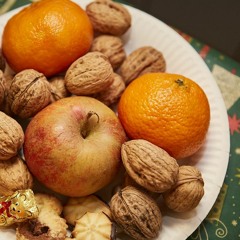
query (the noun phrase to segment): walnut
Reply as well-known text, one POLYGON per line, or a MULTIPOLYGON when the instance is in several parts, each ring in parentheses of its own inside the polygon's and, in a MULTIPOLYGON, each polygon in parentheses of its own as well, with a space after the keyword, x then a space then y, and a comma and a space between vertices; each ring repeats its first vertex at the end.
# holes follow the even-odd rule
POLYGON ((98 51, 102 53, 106 56, 107 56, 114 70, 116 70, 122 63, 126 57, 126 54, 123 45, 122 39, 116 36, 104 35, 100 35, 94 39, 92 44, 91 51, 98 51))
POLYGON ((0 48, 0 69, 3 73, 5 71, 6 67, 6 61, 2 53, 2 51, 0 48))
POLYGON ((117 102, 125 89, 125 84, 121 76, 116 73, 113 73, 113 81, 111 85, 106 89, 105 90, 94 95, 92 96, 95 98, 99 100, 105 104, 105 105, 109 106, 117 102))
POLYGON ((113 81, 113 70, 111 65, 105 55, 99 52, 89 52, 75 61, 69 68, 66 73, 65 78, 65 85, 69 92, 76 95, 88 95, 97 93, 102 91, 108 87, 113 81))
POLYGON ((164 192, 168 190, 176 183, 178 175, 179 167, 176 160, 173 158, 165 151, 159 147, 145 140, 141 139, 132 140, 125 142, 122 146, 121 152, 122 160, 127 172, 132 179, 141 186, 152 192, 164 192))
POLYGON ((67 90, 65 85, 64 76, 56 76, 49 79, 49 80, 51 91, 51 102, 54 102, 60 99, 70 96, 70 94, 68 90, 67 90))
POLYGON ((192 166, 180 166, 179 171, 178 180, 175 186, 170 190, 164 193, 163 196, 166 205, 171 209, 177 212, 184 212, 189 211, 193 209, 198 205, 204 194, 204 182, 202 176, 200 172, 196 167, 192 166))
POLYGON ((1 121, 0 130, 0 160, 7 160, 17 155, 18 150, 21 148, 24 140, 24 133, 22 128, 20 124, 14 119, 4 113, 0 111, 0 123, 1 121))
POLYGON ((5 87, 5 91, 7 91, 8 92, 12 83, 13 77, 14 79, 14 75, 10 74, 3 74, 3 83, 5 87))
POLYGON ((155 201, 149 197, 144 193, 131 186, 128 186, 123 189, 117 192, 112 198, 110 202, 110 207, 114 221, 121 227, 124 231, 135 239, 140 240, 151 239, 157 237, 158 234, 161 227, 162 219, 161 213, 159 208, 155 201))
POLYGON ((124 178, 122 183, 121 188, 123 188, 127 186, 132 186, 147 194, 147 195, 155 200, 157 200, 161 195, 161 193, 154 192, 150 191, 136 183, 126 172, 124 175, 124 178))
POLYGON ((5 97, 5 89, 4 82, 4 78, 2 70, 0 70, 0 107, 1 107, 4 101, 5 97))
POLYGON ((107 34, 118 36, 122 35, 130 28, 131 24, 131 16, 127 8, 123 5, 122 4, 107 0, 97 0, 92 2, 86 6, 86 12, 89 17, 94 29, 94 31, 102 33, 107 34))
POLYGON ((27 189, 32 188, 33 184, 33 180, 32 176, 23 160, 20 157, 16 156, 7 161, 0 161, 0 195, 3 195, 7 196, 12 195, 15 191, 19 190, 23 190, 27 189))
POLYGON ((21 118, 29 118, 34 116, 38 112, 48 105, 50 103, 51 93, 49 83, 44 75, 32 69, 28 69, 22 71, 15 75, 12 81, 8 94, 8 101, 11 108, 12 112, 21 118))
MULTIPOLYGON (((3 74, 0 70, 0 93, 1 91, 1 86, 4 91, 3 95, 2 96, 2 105, 0 99, 0 110, 4 112, 8 115, 10 116, 14 115, 11 110, 11 109, 7 100, 7 96, 9 91, 9 89, 11 85, 13 77, 13 75, 9 74, 3 74)), ((1 95, 0 97, 1 99, 1 95)))
POLYGON ((126 84, 128 84, 136 78, 146 73, 155 72, 164 72, 166 69, 166 63, 165 58, 164 58, 162 53, 156 49, 150 46, 145 46, 137 49, 130 53, 124 61, 121 66, 119 70, 120 74, 123 78, 126 84))

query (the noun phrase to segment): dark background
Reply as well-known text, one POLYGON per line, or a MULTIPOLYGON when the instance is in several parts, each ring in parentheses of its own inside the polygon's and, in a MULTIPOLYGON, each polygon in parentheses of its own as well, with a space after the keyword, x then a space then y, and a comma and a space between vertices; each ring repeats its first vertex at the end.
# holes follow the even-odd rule
POLYGON ((169 25, 176 28, 223 53, 240 62, 240 0, 126 0, 125 2, 154 16, 169 25))

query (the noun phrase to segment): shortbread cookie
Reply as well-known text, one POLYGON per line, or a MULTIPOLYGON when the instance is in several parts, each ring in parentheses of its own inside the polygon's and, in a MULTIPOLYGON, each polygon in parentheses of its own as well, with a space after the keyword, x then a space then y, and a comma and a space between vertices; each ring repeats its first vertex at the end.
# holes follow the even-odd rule
POLYGON ((39 209, 39 214, 38 218, 25 222, 19 225, 16 230, 16 239, 19 240, 65 240, 67 233, 67 229, 68 227, 64 218, 60 217, 63 208, 60 201, 56 198, 50 195, 37 193, 35 196, 36 202, 39 209))
POLYGON ((35 193, 35 197, 37 205, 38 206, 40 211, 42 210, 45 211, 53 212, 59 215, 62 213, 63 208, 62 204, 59 199, 51 195, 41 193, 37 193, 36 195, 35 193))
POLYGON ((70 225, 75 225, 75 221, 80 218, 87 212, 103 212, 111 218, 111 214, 109 206, 97 197, 98 196, 92 195, 88 195, 90 196, 74 198, 69 198, 69 199, 66 205, 64 206, 63 211, 64 218, 66 219, 67 223, 72 224, 70 225))

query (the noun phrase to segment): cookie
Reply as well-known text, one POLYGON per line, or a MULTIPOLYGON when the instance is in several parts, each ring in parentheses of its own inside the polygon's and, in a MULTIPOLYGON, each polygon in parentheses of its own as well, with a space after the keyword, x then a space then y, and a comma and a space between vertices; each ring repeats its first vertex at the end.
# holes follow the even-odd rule
POLYGON ((111 221, 107 215, 102 212, 96 212, 92 213, 88 212, 87 213, 83 215, 80 219, 76 220, 76 224, 74 229, 72 233, 72 236, 77 240, 87 240, 91 239, 102 240, 111 240, 115 234, 114 227, 111 221))
POLYGON ((108 216, 111 218, 111 214, 109 206, 101 200, 101 199, 94 195, 89 195, 85 197, 71 198, 70 197, 66 205, 64 206, 63 211, 64 218, 66 219, 67 223, 72 224, 70 225, 75 225, 75 221, 80 218, 87 212, 103 212, 108 216))
POLYGON ((63 208, 61 202, 55 197, 45 194, 37 193, 35 196, 36 202, 39 209, 39 214, 38 218, 31 220, 25 222, 19 225, 16 230, 16 239, 19 240, 58 240, 65 240, 67 233, 67 229, 68 227, 64 218, 60 217, 63 208))

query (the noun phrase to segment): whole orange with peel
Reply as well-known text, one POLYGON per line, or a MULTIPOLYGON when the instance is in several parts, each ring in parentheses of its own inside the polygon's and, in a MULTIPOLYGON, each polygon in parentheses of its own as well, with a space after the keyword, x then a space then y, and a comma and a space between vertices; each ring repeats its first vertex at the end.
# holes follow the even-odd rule
POLYGON ((184 76, 178 74, 164 73, 148 73, 137 78, 126 88, 120 99, 118 107, 118 116, 126 132, 131 139, 144 139, 153 143, 166 150, 169 154, 177 159, 185 158, 192 155, 197 152, 204 143, 209 126, 210 120, 210 109, 207 97, 202 88, 192 80, 184 76))
POLYGON ((48 76, 56 74, 67 69, 72 62, 86 53, 90 48, 93 38, 93 29, 90 21, 85 11, 77 4, 69 0, 41 0, 26 7, 9 19, 4 29, 2 39, 2 51, 10 67, 16 72, 26 69, 32 68, 48 76))

